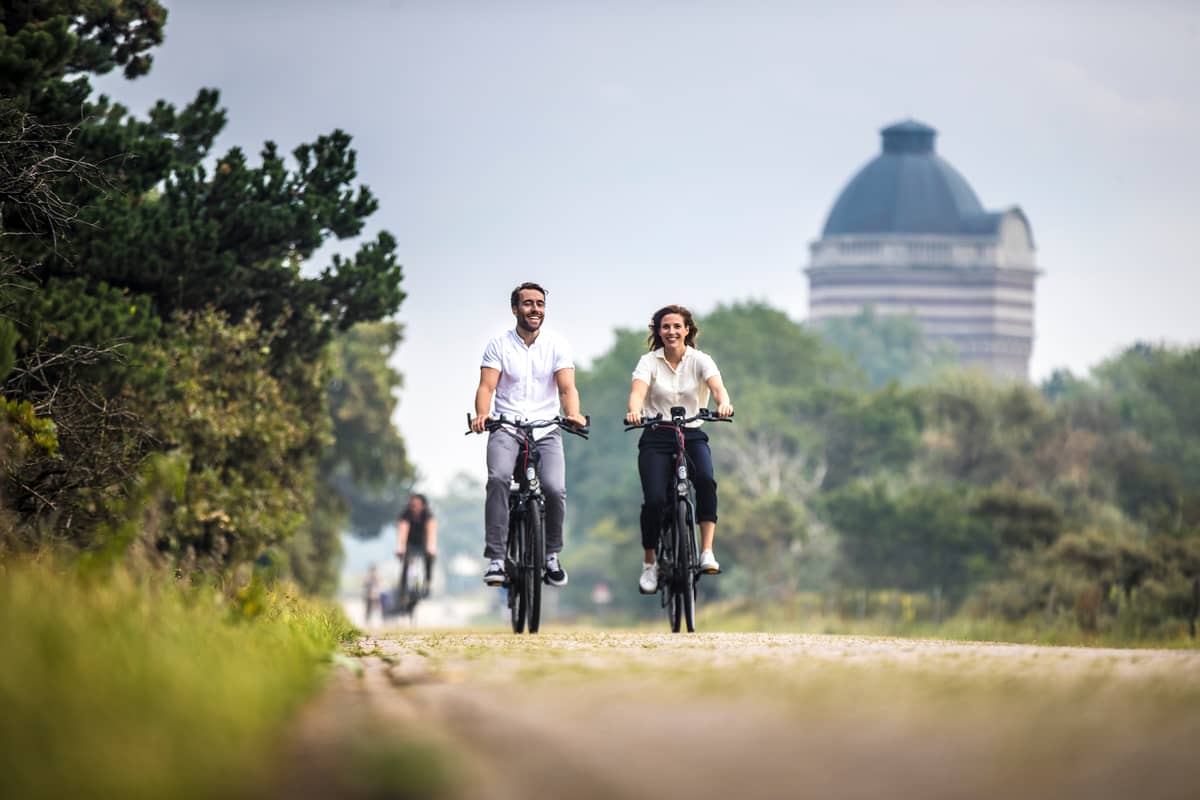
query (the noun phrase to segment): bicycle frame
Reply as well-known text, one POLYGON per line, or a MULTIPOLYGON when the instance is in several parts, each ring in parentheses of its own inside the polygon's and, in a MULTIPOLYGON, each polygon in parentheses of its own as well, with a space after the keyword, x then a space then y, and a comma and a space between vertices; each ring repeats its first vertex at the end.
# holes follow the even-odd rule
POLYGON ((523 430, 522 456, 517 458, 509 498, 509 522, 506 552, 506 580, 504 584, 508 591, 508 604, 514 632, 520 634, 527 622, 530 633, 537 633, 540 626, 540 594, 543 577, 545 500, 537 473, 540 457, 532 441, 532 432, 523 430))

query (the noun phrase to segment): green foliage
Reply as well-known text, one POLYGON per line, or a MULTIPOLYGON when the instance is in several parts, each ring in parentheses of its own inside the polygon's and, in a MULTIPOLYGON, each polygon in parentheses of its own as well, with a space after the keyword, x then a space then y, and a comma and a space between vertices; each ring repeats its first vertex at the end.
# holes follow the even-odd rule
POLYGON ((948 478, 977 485, 989 485, 1004 478, 1021 487, 1035 487, 1042 480, 1036 468, 1038 451, 1052 436, 1054 418, 1052 409, 1039 393, 1024 384, 996 386, 985 376, 972 372, 946 373, 923 391, 928 411, 924 443, 933 456, 932 465, 948 478))
POLYGON ((837 317, 822 321, 818 329, 822 337, 847 357, 860 366, 867 377, 871 387, 879 388, 893 382, 911 385, 928 381, 939 371, 954 367, 958 363, 954 347, 947 343, 932 344, 926 340, 919 322, 911 315, 878 315, 873 306, 867 306, 857 315, 850 317, 837 317))
POLYGON ((1137 345, 1097 369, 1095 374, 1101 391, 1108 391, 1117 398, 1117 412, 1122 422, 1150 443, 1157 462, 1175 472, 1182 486, 1200 488, 1200 407, 1195 401, 1200 395, 1200 348, 1183 349, 1160 346, 1137 345))
POLYGON ((23 2, 5 2, 0 11, 0 94, 28 101, 41 92, 45 92, 67 76, 85 73, 104 74, 121 66, 126 77, 135 78, 148 72, 152 58, 147 51, 162 42, 167 12, 157 0, 27 0, 23 2))
POLYGON ((0 384, 10 374, 16 363, 16 347, 19 337, 16 327, 9 320, 0 318, 0 384))
MULTIPOLYGON (((185 570, 226 571, 255 558, 315 589, 332 586, 345 505, 327 486, 340 476, 375 490, 405 482, 411 475, 401 440, 389 423, 400 381, 386 363, 400 339, 398 325, 383 322, 404 300, 395 239, 385 230, 310 278, 300 267, 330 240, 358 237, 379 205, 368 188, 357 184, 357 163, 350 136, 339 129, 291 149, 290 159, 268 141, 255 164, 237 147, 220 156, 212 147, 227 120, 216 89, 203 89, 181 109, 160 100, 143 118, 91 90, 89 78, 121 66, 129 79, 147 73, 152 47, 161 42, 167 13, 156 0, 42 0, 0 4, 0 124, 7 142, 0 165, 5 188, 0 204, 0 370, 5 396, 30 405, 57 427, 62 458, 6 458, 5 541, 29 548, 66 544, 113 556, 171 560, 185 570), (326 386, 327 345, 339 332, 347 337, 334 347, 335 387, 326 386)), ((3 444, 8 455, 21 440, 8 435, 3 444)))
POLYGON ((918 395, 900 388, 898 384, 891 383, 877 391, 870 393, 839 392, 829 397, 827 414, 823 423, 827 468, 823 488, 833 490, 852 479, 884 471, 904 472, 922 450, 921 434, 924 422, 925 411, 918 395))
POLYGON ((360 323, 337 338, 331 347, 328 395, 335 440, 324 458, 326 473, 341 472, 348 475, 356 484, 377 487, 407 479, 411 473, 403 441, 391 421, 397 405, 396 393, 402 385, 402 377, 388 363, 402 340, 401 327, 395 322, 360 323))
POLYGON ((122 571, 102 571, 83 578, 55 565, 10 562, 0 583, 0 670, 0 768, 7 796, 37 799, 77 796, 103 798, 262 797, 271 780, 270 765, 290 716, 319 688, 330 654, 352 631, 338 610, 302 599, 284 586, 239 588, 233 601, 205 586, 194 587, 122 571), (246 614, 250 597, 256 608, 246 614))
POLYGON ((964 494, 958 486, 946 485, 895 487, 877 480, 854 482, 832 493, 823 500, 824 512, 840 533, 842 550, 848 566, 859 580, 873 588, 897 588, 911 590, 940 587, 949 594, 960 596, 973 579, 985 577, 998 549, 995 532, 978 523, 970 514, 964 494))
POLYGON ((1062 534, 1064 526, 1064 515, 1055 500, 1038 492, 1021 490, 1002 483, 988 488, 976 496, 970 509, 972 516, 984 522, 999 539, 1000 546, 1008 550, 1028 550, 1053 543, 1062 534))
POLYGON ((42 454, 51 458, 58 458, 58 446, 57 429, 53 421, 37 415, 32 405, 27 401, 21 401, 0 397, 0 404, 5 416, 2 422, 3 426, 15 433, 18 442, 14 453, 5 455, 5 472, 17 472, 17 467, 30 447, 42 454))
POLYGON ((150 422, 152 439, 187 462, 187 478, 179 501, 169 503, 156 529, 146 528, 156 550, 189 563, 220 567, 255 559, 266 546, 284 541, 295 533, 312 507, 317 456, 329 441, 329 425, 319 398, 325 375, 324 363, 293 364, 287 374, 278 377, 268 368, 277 331, 264 330, 252 316, 233 326, 221 314, 211 311, 175 319, 170 336, 144 349, 138 382, 130 384, 128 402, 134 413, 150 422))

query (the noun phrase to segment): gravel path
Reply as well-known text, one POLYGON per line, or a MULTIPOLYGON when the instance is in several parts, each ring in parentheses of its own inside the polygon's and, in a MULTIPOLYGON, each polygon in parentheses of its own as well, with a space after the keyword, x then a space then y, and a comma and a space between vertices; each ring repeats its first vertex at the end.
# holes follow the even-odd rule
POLYGON ((614 633, 595 631, 518 636, 507 634, 404 634, 364 640, 359 702, 392 709, 389 723, 451 751, 457 796, 503 800, 539 796, 586 798, 717 798, 838 797, 941 798, 1200 797, 1200 653, 1192 651, 1113 650, 815 635, 614 633))

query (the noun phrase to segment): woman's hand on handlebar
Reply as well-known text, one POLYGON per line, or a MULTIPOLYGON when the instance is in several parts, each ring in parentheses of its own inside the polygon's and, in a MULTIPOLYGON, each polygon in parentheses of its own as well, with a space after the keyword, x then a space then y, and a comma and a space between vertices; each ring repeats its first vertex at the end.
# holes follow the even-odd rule
POLYGON ((732 417, 734 413, 733 405, 729 403, 724 403, 722 404, 718 404, 716 411, 716 416, 720 418, 725 418, 732 417))
POLYGON ((642 423, 642 416, 640 412, 629 411, 625 416, 624 420, 626 425, 636 425, 642 423))

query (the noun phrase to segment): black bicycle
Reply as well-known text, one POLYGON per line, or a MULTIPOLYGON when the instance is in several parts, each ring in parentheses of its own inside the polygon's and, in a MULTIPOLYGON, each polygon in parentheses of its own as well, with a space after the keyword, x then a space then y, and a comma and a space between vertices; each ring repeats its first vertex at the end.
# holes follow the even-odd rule
POLYGON ((654 429, 667 428, 675 431, 677 446, 675 466, 675 497, 671 512, 665 515, 657 554, 659 567, 659 591, 673 632, 679 632, 685 622, 688 633, 695 630, 696 584, 703 573, 699 570, 692 482, 688 471, 683 425, 694 421, 733 422, 730 417, 719 417, 704 407, 694 416, 686 417, 684 407, 671 407, 671 420, 664 420, 660 414, 634 425, 626 424, 625 431, 649 428, 654 429))
POLYGON ((413 617, 416 608, 420 601, 428 596, 429 588, 425 580, 428 556, 423 546, 416 548, 409 546, 399 558, 400 564, 399 583, 397 593, 397 613, 413 617))
MULTIPOLYGON (((546 420, 519 421, 502 416, 487 421, 485 430, 492 432, 506 427, 520 438, 521 452, 515 465, 509 499, 509 520, 505 564, 505 589, 514 633, 523 633, 527 623, 529 633, 537 633, 540 625, 541 603, 541 588, 545 578, 545 500, 537 474, 540 457, 533 438, 533 430, 555 426, 586 440, 591 427, 578 427, 562 417, 546 420)), ((468 413, 468 428, 473 417, 468 413)))

